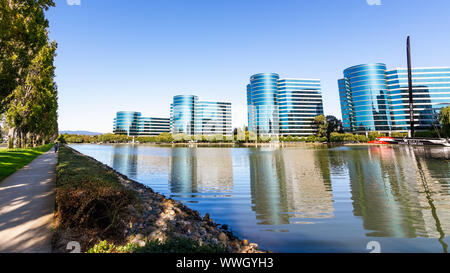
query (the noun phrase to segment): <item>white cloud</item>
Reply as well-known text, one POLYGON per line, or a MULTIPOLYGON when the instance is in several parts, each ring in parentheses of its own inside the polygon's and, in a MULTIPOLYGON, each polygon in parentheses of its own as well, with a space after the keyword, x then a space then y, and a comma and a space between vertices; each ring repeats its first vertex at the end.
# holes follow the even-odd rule
POLYGON ((78 6, 82 5, 81 4, 81 0, 66 0, 67 4, 71 6, 77 5, 78 6))
POLYGON ((377 6, 381 5, 381 0, 366 0, 368 5, 372 5, 370 6, 377 5, 377 6))

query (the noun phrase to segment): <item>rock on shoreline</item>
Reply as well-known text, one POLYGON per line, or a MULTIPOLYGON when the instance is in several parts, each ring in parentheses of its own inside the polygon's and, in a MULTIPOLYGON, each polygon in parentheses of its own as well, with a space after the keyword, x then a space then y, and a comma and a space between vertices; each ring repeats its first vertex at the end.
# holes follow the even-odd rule
POLYGON ((123 235, 126 241, 142 246, 148 241, 154 241, 158 240, 162 242, 169 238, 188 238, 197 241, 201 247, 204 244, 212 244, 221 245, 225 248, 227 252, 238 253, 265 253, 262 251, 258 250, 258 245, 254 243, 250 243, 246 240, 241 240, 228 231, 228 225, 219 225, 212 221, 208 213, 202 218, 198 211, 191 209, 180 202, 155 192, 150 188, 119 173, 107 165, 100 162, 69 147, 77 154, 102 165, 103 167, 117 175, 120 182, 128 189, 137 193, 142 203, 138 206, 130 205, 127 207, 127 211, 125 219, 121 219, 124 225, 123 235))

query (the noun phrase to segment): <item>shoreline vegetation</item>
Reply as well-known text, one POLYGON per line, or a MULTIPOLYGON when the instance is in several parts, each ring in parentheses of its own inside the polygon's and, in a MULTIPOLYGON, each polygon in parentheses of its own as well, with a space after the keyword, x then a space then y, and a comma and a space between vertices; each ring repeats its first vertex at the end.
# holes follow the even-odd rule
MULTIPOLYGON (((408 132, 391 132, 390 134, 371 131, 366 134, 344 133, 342 121, 331 115, 319 115, 314 118, 314 123, 317 127, 317 131, 315 135, 301 136, 258 136, 247 127, 239 128, 235 128, 232 136, 219 134, 213 135, 194 135, 163 133, 157 136, 138 136, 136 137, 109 133, 100 135, 77 135, 65 134, 59 135, 58 140, 63 143, 130 143, 173 144, 187 144, 208 145, 212 144, 217 145, 235 145, 250 146, 268 143, 297 143, 348 144, 357 144, 366 143, 374 140, 379 137, 388 136, 399 138, 403 138, 408 136, 408 132)), ((450 106, 443 109, 439 119, 442 125, 440 129, 436 128, 425 131, 419 131, 415 133, 415 137, 422 138, 450 137, 450 106)))
POLYGON ((0 182, 18 170, 22 168, 30 163, 37 157, 48 151, 52 148, 53 144, 46 144, 48 145, 39 146, 34 148, 22 149, 0 149, 0 182))
MULTIPOLYGON (((367 136, 348 133, 331 133, 328 141, 327 137, 320 137, 313 135, 306 137, 294 137, 290 136, 274 138, 261 138, 254 140, 247 138, 241 140, 235 136, 234 139, 228 139, 224 136, 220 135, 210 136, 202 136, 203 140, 197 140, 193 137, 185 136, 173 136, 169 133, 165 133, 158 136, 148 136, 132 137, 124 135, 118 135, 109 133, 101 135, 72 135, 66 134, 60 135, 58 139, 61 143, 78 144, 123 144, 127 143, 144 144, 169 145, 184 145, 189 144, 206 145, 223 145, 228 146, 232 145, 251 146, 262 144, 269 144, 275 142, 284 144, 301 143, 313 143, 326 144, 330 143, 337 144, 363 144, 384 135, 377 132, 372 132, 367 136)), ((392 133, 392 137, 407 137, 407 133, 392 133)), ((421 134, 426 137, 429 134, 421 134)))
POLYGON ((256 244, 237 238, 229 229, 227 225, 220 225, 213 222, 207 213, 203 218, 197 211, 191 209, 179 202, 154 192, 151 188, 132 180, 90 157, 84 155, 65 145, 61 145, 57 168, 57 175, 55 233, 52 242, 53 252, 65 252, 67 244, 72 241, 80 242, 81 252, 96 253, 262 253, 256 244))

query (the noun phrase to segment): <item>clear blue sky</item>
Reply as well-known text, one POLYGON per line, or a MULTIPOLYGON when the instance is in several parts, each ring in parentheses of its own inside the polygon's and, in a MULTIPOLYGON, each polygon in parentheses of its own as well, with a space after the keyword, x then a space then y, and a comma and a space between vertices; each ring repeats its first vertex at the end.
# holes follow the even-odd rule
POLYGON ((57 60, 56 81, 59 89, 59 126, 61 130, 86 130, 104 132, 112 132, 112 120, 117 110, 133 110, 142 112, 146 116, 169 117, 169 105, 173 96, 179 94, 194 94, 205 100, 231 101, 233 108, 233 126, 246 125, 246 86, 252 73, 277 72, 282 77, 318 78, 322 81, 325 113, 341 117, 337 83, 345 68, 362 63, 383 62, 390 68, 406 66, 405 46, 407 34, 412 36, 413 66, 450 66, 450 0, 381 0, 381 5, 369 5, 366 0, 127 0, 81 0, 81 5, 67 5, 78 0, 56 0, 56 6, 47 12, 50 23, 50 37, 59 43, 57 60))

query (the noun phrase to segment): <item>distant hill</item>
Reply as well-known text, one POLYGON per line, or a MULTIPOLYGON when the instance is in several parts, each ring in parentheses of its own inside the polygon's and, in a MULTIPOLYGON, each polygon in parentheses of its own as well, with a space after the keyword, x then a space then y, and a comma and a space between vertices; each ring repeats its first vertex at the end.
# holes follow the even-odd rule
POLYGON ((59 134, 67 134, 84 135, 102 135, 106 133, 103 133, 95 132, 85 131, 59 131, 59 134))

